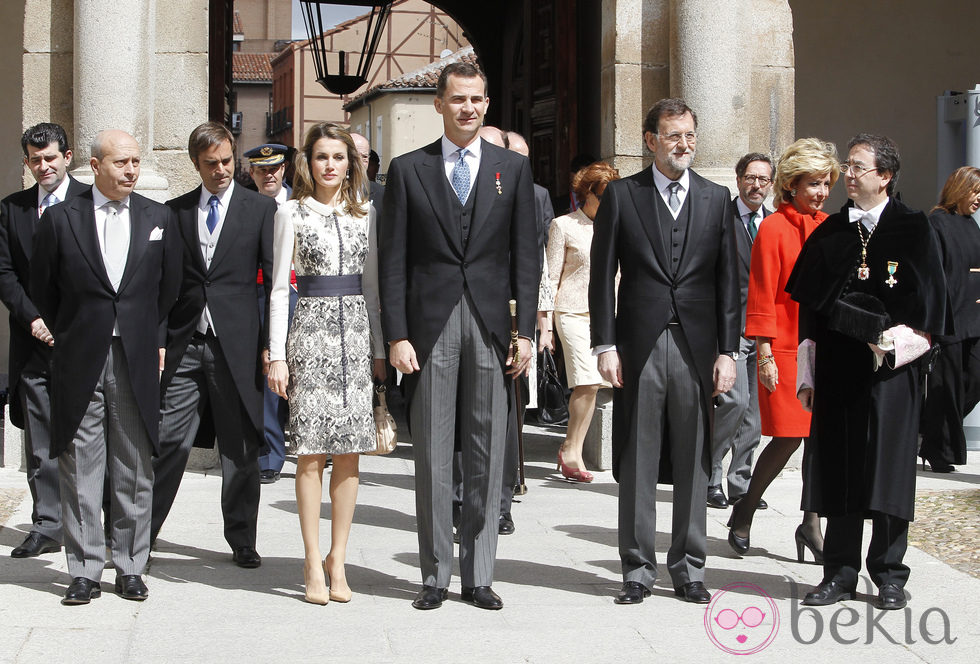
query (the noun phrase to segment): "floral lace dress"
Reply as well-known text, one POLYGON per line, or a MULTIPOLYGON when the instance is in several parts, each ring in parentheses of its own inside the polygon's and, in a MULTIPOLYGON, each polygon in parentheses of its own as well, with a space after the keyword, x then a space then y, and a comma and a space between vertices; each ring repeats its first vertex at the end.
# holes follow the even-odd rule
POLYGON ((290 380, 287 390, 289 410, 290 452, 297 454, 341 454, 365 452, 376 448, 372 403, 372 358, 383 356, 380 328, 374 210, 361 217, 322 204, 311 198, 300 202, 292 200, 282 206, 276 216, 275 258, 272 300, 270 307, 270 359, 286 359, 290 380), (354 275, 361 274, 363 295, 315 296, 304 295, 302 283, 304 277, 326 275, 354 275), (288 309, 288 273, 290 261, 294 264, 300 291, 291 326, 284 341, 285 318, 281 314, 288 309))

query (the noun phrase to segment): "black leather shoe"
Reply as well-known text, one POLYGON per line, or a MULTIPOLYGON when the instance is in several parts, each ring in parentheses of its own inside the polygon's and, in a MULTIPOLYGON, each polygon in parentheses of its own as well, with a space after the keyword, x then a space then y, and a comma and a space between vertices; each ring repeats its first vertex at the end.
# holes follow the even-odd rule
POLYGON ((443 602, 448 596, 448 589, 444 588, 438 588, 434 586, 424 585, 415 598, 412 603, 413 607, 420 610, 426 610, 435 609, 441 607, 443 602))
POLYGON ((31 531, 20 546, 12 550, 10 555, 14 558, 24 558, 35 557, 42 554, 56 552, 61 549, 61 545, 55 540, 37 532, 31 531))
POLYGON ((83 577, 74 577, 69 585, 61 602, 64 605, 80 605, 87 604, 93 599, 101 596, 101 587, 100 583, 83 577))
POLYGON ((834 604, 842 600, 853 600, 855 597, 855 591, 846 589, 837 581, 821 582, 813 591, 807 594, 802 602, 803 605, 810 606, 825 606, 834 604))
POLYGON ((277 482, 280 478, 280 473, 281 472, 269 469, 260 471, 259 476, 259 480, 261 484, 271 484, 277 482))
POLYGON ((623 583, 622 589, 614 600, 615 604, 637 604, 642 603, 645 597, 649 597, 651 593, 649 589, 639 582, 628 581, 623 583))
POLYGON ((743 555, 748 552, 750 545, 750 537, 741 537, 735 534, 734 529, 729 529, 728 542, 732 549, 739 555, 743 555))
POLYGON ((698 604, 710 604, 711 596, 701 581, 695 582, 690 582, 674 590, 675 596, 682 598, 685 601, 698 604))
POLYGON ((233 560, 239 567, 246 568, 258 568, 261 564, 261 557, 254 548, 246 546, 237 548, 233 552, 233 560))
POLYGON ((516 527, 512 518, 511 513, 507 512, 508 513, 503 513, 499 516, 498 525, 498 535, 507 535, 515 533, 516 527))
POLYGON ((900 587, 894 584, 886 584, 880 587, 875 604, 876 607, 883 610, 894 610, 904 608, 907 604, 904 590, 900 587))
POLYGON ((707 489, 707 506, 718 509, 724 509, 728 507, 729 503, 720 485, 710 485, 707 489))
POLYGON ((491 610, 498 610, 503 607, 503 603, 500 597, 494 592, 490 586, 480 586, 472 588, 463 587, 461 590, 461 597, 462 601, 469 603, 479 608, 491 610))
POLYGON ((116 594, 127 600, 144 601, 148 596, 148 590, 140 575, 120 575, 116 577, 115 586, 116 594))
MULTIPOLYGON (((728 498, 728 504, 733 506, 743 499, 744 495, 739 496, 732 496, 728 498)), ((769 508, 768 504, 765 500, 760 498, 758 505, 756 509, 759 510, 765 510, 769 508)))

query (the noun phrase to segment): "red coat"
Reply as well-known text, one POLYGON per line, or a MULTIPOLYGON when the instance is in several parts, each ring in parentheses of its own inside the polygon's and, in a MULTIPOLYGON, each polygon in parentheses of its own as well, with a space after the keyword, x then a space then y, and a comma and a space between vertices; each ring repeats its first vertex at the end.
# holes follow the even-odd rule
POLYGON ((772 349, 778 371, 778 383, 776 391, 771 393, 759 382, 758 395, 763 435, 783 437, 804 437, 810 434, 810 414, 802 409, 796 396, 796 358, 797 352, 799 306, 784 289, 805 240, 828 215, 822 212, 811 215, 803 215, 792 204, 783 202, 777 211, 764 219, 753 244, 748 292, 745 332, 746 337, 771 337, 772 349))

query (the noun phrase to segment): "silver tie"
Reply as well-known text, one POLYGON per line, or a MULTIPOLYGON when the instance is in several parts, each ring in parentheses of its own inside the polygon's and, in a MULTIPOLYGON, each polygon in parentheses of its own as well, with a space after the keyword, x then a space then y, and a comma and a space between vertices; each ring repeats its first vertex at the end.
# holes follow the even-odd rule
POLYGON ((106 212, 105 233, 104 242, 107 274, 114 289, 118 290, 126 264, 130 240, 130 227, 119 215, 120 202, 116 201, 109 201, 105 206, 106 212))
POLYGON ((668 204, 672 212, 677 212, 680 206, 679 198, 677 193, 680 187, 679 182, 672 182, 668 185, 669 193, 668 204))

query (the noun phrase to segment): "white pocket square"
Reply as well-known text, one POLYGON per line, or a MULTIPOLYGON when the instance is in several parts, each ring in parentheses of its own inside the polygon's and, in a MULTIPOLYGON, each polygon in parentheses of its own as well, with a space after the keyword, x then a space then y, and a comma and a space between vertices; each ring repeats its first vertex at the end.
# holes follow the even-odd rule
POLYGON ((163 239, 164 229, 160 227, 155 227, 150 233, 148 241, 155 241, 163 239))

